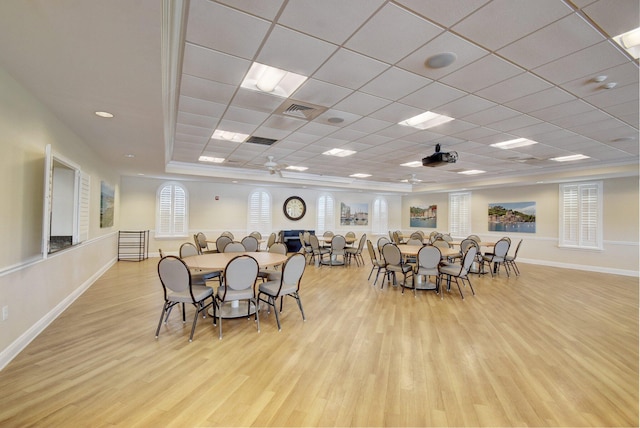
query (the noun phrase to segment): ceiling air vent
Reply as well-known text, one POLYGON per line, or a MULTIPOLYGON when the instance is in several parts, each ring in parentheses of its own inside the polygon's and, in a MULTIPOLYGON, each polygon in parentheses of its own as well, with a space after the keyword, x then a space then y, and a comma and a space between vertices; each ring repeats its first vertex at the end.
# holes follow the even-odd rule
POLYGON ((291 99, 287 99, 275 112, 277 114, 307 120, 309 121, 314 119, 318 116, 326 111, 327 107, 320 106, 291 99))
POLYGON ((277 142, 277 140, 268 138, 254 136, 250 136, 245 142, 246 143, 251 143, 264 145, 269 146, 277 142))

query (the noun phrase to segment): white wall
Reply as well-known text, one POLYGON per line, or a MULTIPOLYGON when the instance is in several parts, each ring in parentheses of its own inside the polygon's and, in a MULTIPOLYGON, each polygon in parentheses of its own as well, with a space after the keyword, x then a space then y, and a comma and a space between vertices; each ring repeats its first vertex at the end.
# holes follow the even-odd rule
MULTIPOLYGON (((637 177, 603 179, 603 228, 604 250, 599 251, 558 248, 559 224, 559 184, 544 184, 476 190, 472 191, 472 232, 489 241, 494 241, 505 234, 488 231, 488 203, 509 202, 528 202, 532 201, 536 203, 536 233, 513 233, 509 234, 513 242, 517 243, 519 239, 524 239, 518 255, 520 260, 535 263, 637 276, 639 269, 639 182, 637 177)), ((438 231, 448 232, 448 193, 411 195, 404 198, 402 206, 402 230, 410 231, 409 222, 409 211, 411 206, 426 206, 434 204, 438 205, 438 231)))
POLYGON ((14 79, 0 67, 0 193, 3 203, 0 239, 3 244, 0 248, 0 308, 8 307, 9 319, 0 320, 0 369, 4 366, 59 314, 107 268, 116 260, 115 233, 119 226, 118 190, 116 190, 116 217, 113 228, 101 229, 99 224, 100 192, 100 180, 116 183, 119 178, 84 143, 14 79), (53 150, 78 165, 91 176, 89 240, 44 259, 41 251, 43 215, 45 147, 49 143, 53 150))

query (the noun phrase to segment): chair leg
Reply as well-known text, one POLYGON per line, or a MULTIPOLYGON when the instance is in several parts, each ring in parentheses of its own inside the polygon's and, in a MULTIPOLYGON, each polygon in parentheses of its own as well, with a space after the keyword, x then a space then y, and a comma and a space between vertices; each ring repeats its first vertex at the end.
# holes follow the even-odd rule
POLYGON ((257 328, 258 334, 260 331, 260 327, 259 314, 258 307, 259 305, 256 299, 254 297, 253 299, 249 299, 248 306, 249 304, 249 309, 252 302, 255 304, 256 309, 255 314, 255 319, 257 324, 257 328))
MULTIPOLYGON (((375 266, 372 266, 370 273, 368 277, 368 281, 369 281, 373 272, 375 268, 375 266)), ((374 284, 375 286, 375 283, 374 284)))
POLYGON ((306 321, 305 313, 304 312, 300 297, 298 293, 296 292, 293 294, 290 295, 295 298, 297 302, 299 309, 300 309, 303 320, 304 321, 306 321))
MULTIPOLYGON (((276 298, 271 296, 270 295, 269 299, 274 308, 274 312, 277 324, 278 330, 279 331, 281 331, 281 325, 280 323, 278 311, 276 307, 276 298)), ((280 312, 282 309, 282 304, 281 307, 280 312)))
POLYGON ((192 342, 194 333, 196 327, 197 321, 199 317, 200 309, 197 307, 202 305, 200 303, 196 303, 195 305, 194 303, 195 310, 194 321, 193 319, 192 327, 189 339, 189 342, 192 342))
POLYGON ((165 313, 165 312, 167 309, 167 303, 164 303, 162 309, 160 318, 156 331, 155 336, 156 340, 159 336, 159 333, 163 320, 165 313))
MULTIPOLYGON (((220 306, 220 310, 218 313, 219 335, 219 340, 222 340, 222 307, 221 308, 220 306)), ((222 306, 223 302, 221 301, 220 300, 220 305, 222 306)))

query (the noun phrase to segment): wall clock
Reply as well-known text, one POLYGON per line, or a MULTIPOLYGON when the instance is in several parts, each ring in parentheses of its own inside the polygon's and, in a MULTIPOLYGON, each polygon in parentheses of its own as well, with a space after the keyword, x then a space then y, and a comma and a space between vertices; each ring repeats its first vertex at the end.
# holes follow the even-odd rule
POLYGON ((306 205, 304 201, 301 197, 295 196, 291 196, 285 200, 283 206, 283 210, 285 215, 288 219, 296 221, 304 217, 306 210, 306 205))

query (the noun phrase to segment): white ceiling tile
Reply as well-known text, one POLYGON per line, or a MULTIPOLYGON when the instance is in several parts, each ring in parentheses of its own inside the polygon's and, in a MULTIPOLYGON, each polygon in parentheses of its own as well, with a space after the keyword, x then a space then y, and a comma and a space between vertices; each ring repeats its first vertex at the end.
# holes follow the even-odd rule
POLYGON ((179 111, 211 117, 221 117, 227 107, 223 104, 222 104, 184 96, 181 96, 179 100, 179 111))
POLYGON ((590 105, 582 100, 575 99, 571 101, 528 113, 532 116, 545 121, 553 122, 561 118, 578 114, 581 114, 593 110, 593 106, 590 105))
POLYGON ((480 8, 484 4, 488 3, 490 0, 430 0, 426 2, 423 0, 398 0, 398 2, 416 13, 445 27, 449 27, 480 8))
POLYGON ((408 95, 400 100, 401 103, 413 106, 425 111, 429 111, 466 95, 467 93, 438 82, 434 82, 408 95))
POLYGON ((175 141, 178 142, 182 142, 186 143, 197 144, 203 147, 205 146, 209 139, 210 138, 206 137, 196 136, 187 134, 177 133, 176 132, 175 141))
POLYGON ((266 124, 262 125, 255 130, 252 135, 260 137, 274 139, 279 140, 285 138, 292 133, 291 131, 284 129, 280 129, 268 127, 266 124))
POLYGON ((313 76, 314 78, 351 89, 357 89, 359 88, 389 68, 389 64, 374 60, 363 55, 344 49, 339 49, 313 76))
POLYGON ((520 64, 528 70, 533 69, 579 50, 601 42, 604 38, 582 18, 575 15, 571 15, 548 26, 542 28, 532 34, 501 49, 497 53, 512 61, 520 64))
POLYGON ((475 94, 482 97, 497 103, 504 103, 553 87, 549 83, 530 73, 523 73, 503 81, 475 92, 475 94))
POLYGON ((282 5, 285 0, 261 0, 257 2, 254 0, 217 0, 217 2, 227 4, 227 5, 257 16, 270 20, 275 18, 282 5))
POLYGON ((270 113, 274 111, 284 102, 283 98, 259 91, 256 91, 243 88, 239 88, 231 104, 233 106, 241 108, 250 109, 265 113, 270 113))
POLYGON ((235 107, 229 107, 227 111, 223 117, 223 120, 228 121, 232 121, 241 122, 253 125, 259 125, 264 122, 269 115, 267 113, 259 112, 252 110, 235 107))
POLYGON ((352 0, 348 1, 338 0, 324 0, 320 2, 315 0, 298 0, 288 2, 286 7, 280 16, 278 22, 283 25, 299 31, 328 41, 337 44, 341 44, 359 27, 367 20, 372 13, 382 5, 383 0, 352 0))
POLYGON ((639 26, 640 6, 640 2, 633 0, 600 0, 584 7, 583 11, 592 19, 599 24, 597 25, 611 36, 616 36, 634 29, 639 26))
POLYGON ((363 132, 372 133, 376 133, 394 124, 394 123, 386 121, 376 119, 369 117, 363 117, 363 118, 354 123, 349 126, 350 129, 352 129, 363 132))
POLYGON ((604 108, 615 105, 632 101, 638 99, 639 90, 639 85, 637 82, 633 84, 622 86, 617 86, 612 89, 606 89, 584 98, 587 102, 594 104, 600 108, 604 108))
POLYGON ((438 79, 459 69, 489 54, 489 51, 485 50, 470 42, 450 33, 442 33, 434 39, 411 54, 399 62, 397 66, 417 74, 433 79, 438 79), (433 55, 449 52, 456 54, 456 59, 451 65, 441 68, 432 68, 426 65, 426 61, 433 55))
POLYGON ((493 107, 496 104, 474 95, 467 95, 443 105, 433 110, 434 112, 455 118, 460 118, 472 113, 493 107))
POLYGON ((181 81, 180 92, 182 96, 201 99, 218 103, 228 103, 232 98, 236 88, 235 86, 221 83, 185 74, 183 74, 181 81))
POLYGON ((393 64, 431 39, 438 35, 442 29, 411 13, 389 2, 372 18, 349 39, 345 45, 348 48, 388 63, 393 64), (380 31, 381 27, 385 31, 380 31))
POLYGON ((277 115, 272 115, 261 125, 265 127, 276 129, 284 131, 288 131, 287 135, 292 132, 305 125, 308 122, 305 120, 277 115))
POLYGON ((360 92, 354 92, 333 106, 338 110, 347 111, 364 116, 370 114, 391 103, 391 101, 360 92))
POLYGON ((291 96, 297 100, 327 107, 332 107, 339 101, 351 94, 353 91, 349 89, 317 80, 313 79, 309 79, 291 96))
POLYGON ((392 67, 375 78, 361 88, 361 91, 376 96, 395 101, 429 84, 431 80, 403 70, 396 67, 392 67))
POLYGON ((521 113, 503 106, 497 105, 490 108, 468 115, 464 116, 464 120, 477 125, 488 125, 492 123, 502 121, 517 116, 521 115, 521 113))
POLYGON ((473 14, 452 27, 454 31, 472 40, 491 51, 497 50, 569 14, 572 10, 562 2, 545 0, 541 1, 533 1, 494 0, 473 14))
POLYGON ((335 109, 328 109, 328 110, 316 117, 314 121, 327 124, 331 126, 338 127, 343 127, 348 125, 362 118, 362 116, 354 114, 348 112, 335 109), (337 118, 342 119, 342 122, 337 123, 333 123, 328 120, 331 118, 337 118))
POLYGON ((259 53, 257 58, 257 62, 306 76, 310 75, 317 70, 320 65, 326 61, 337 48, 337 46, 292 30, 279 26, 275 26, 266 41, 259 53))
POLYGON ((441 82, 462 90, 472 93, 500 82, 504 81, 517 75, 523 73, 523 70, 494 55, 488 55, 440 79, 441 82))
POLYGON ((209 128, 199 127, 180 123, 176 123, 176 134, 180 133, 181 134, 185 134, 195 136, 208 138, 211 134, 211 130, 209 128))
POLYGON ((602 72, 614 66, 628 62, 627 57, 618 50, 613 48, 609 41, 604 41, 595 45, 563 57, 533 70, 537 74, 544 78, 561 84, 583 76, 595 77, 596 75, 607 74, 602 72))
POLYGON ((188 43, 185 46, 183 65, 183 73, 190 75, 207 79, 222 83, 233 85, 239 85, 251 65, 250 61, 228 55, 188 43))
POLYGON ((509 102, 505 103, 505 105, 520 112, 527 113, 571 101, 575 100, 575 97, 568 93, 557 88, 552 88, 529 95, 525 96, 509 102))
POLYGON ((251 135, 257 127, 257 125, 247 123, 228 120, 222 119, 216 127, 224 131, 238 133, 247 134, 251 135))
POLYGON ((212 130, 214 125, 219 120, 216 118, 211 118, 210 116, 206 116, 184 112, 178 112, 178 122, 183 124, 206 128, 212 130))
POLYGON ((208 0, 190 0, 189 21, 186 34, 186 40, 192 43, 237 56, 251 60, 260 46, 263 39, 270 27, 270 23, 266 20, 255 17, 208 0), (216 26, 212 24, 215 20, 216 26))
MULTIPOLYGON (((369 117, 382 120, 393 123, 395 124, 425 112, 423 110, 400 103, 392 103, 369 115, 369 117)), ((416 128, 410 128, 415 132, 416 128)))

